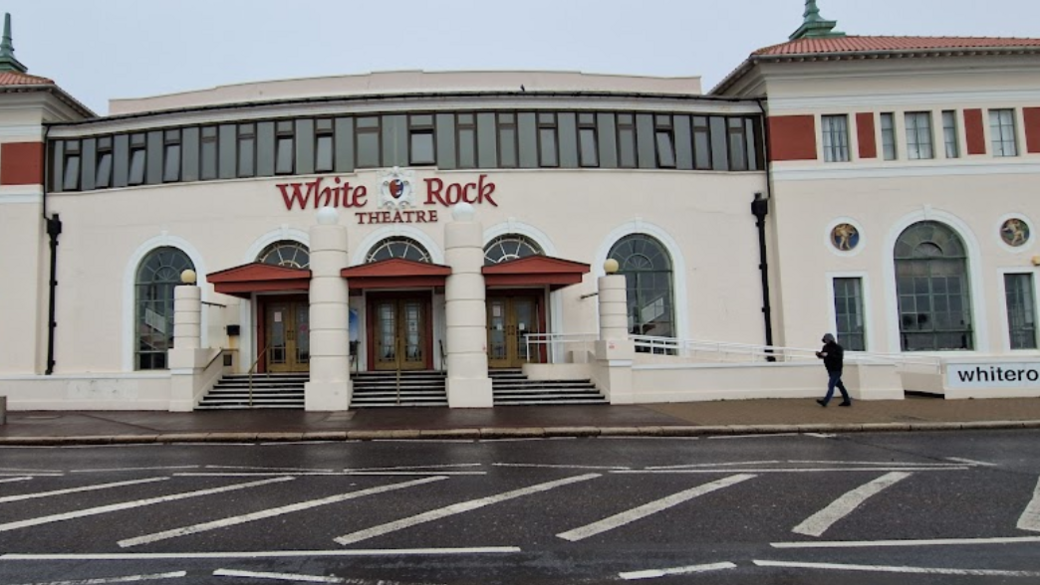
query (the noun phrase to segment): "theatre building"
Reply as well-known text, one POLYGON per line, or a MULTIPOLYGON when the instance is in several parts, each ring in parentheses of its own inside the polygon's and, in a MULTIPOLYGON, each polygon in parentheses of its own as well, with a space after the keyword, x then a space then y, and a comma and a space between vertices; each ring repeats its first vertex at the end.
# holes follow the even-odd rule
POLYGON ((791 39, 754 52, 710 92, 695 78, 663 78, 556 72, 399 72, 248 83, 110 103, 110 114, 101 117, 15 59, 8 21, 0 57, 0 386, 11 409, 153 409, 281 407, 324 411, 376 406, 492 407, 520 403, 630 403, 818 395, 826 379, 813 351, 830 331, 849 350, 845 380, 859 399, 901 398, 907 390, 957 397, 1040 396, 1040 361, 1035 323, 1040 177, 1040 39, 863 37, 842 34, 810 0, 791 39))

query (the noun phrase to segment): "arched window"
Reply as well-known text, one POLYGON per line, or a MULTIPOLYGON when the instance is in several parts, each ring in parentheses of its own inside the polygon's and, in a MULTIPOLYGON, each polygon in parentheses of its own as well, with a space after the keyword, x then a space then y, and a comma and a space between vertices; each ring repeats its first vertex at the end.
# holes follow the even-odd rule
POLYGON ((506 261, 522 258, 534 255, 545 255, 540 246, 528 237, 517 234, 507 234, 495 238, 484 248, 485 260, 485 265, 491 265, 506 261))
POLYGON ((260 254, 258 258, 259 262, 266 264, 285 267, 305 269, 309 267, 309 249, 303 244, 293 241, 280 241, 267 246, 260 254))
POLYGON ((612 247, 608 256, 619 263, 619 274, 626 275, 628 302, 628 326, 630 334, 666 337, 675 336, 674 317, 674 301, 671 258, 659 241, 645 234, 634 234, 622 238, 612 247))
POLYGON ((156 248, 145 257, 138 268, 135 283, 136 323, 136 336, 135 361, 137 370, 167 369, 167 351, 173 345, 174 301, 174 288, 181 284, 180 274, 187 269, 194 270, 194 266, 186 254, 178 249, 170 247, 156 248))
POLYGON ((373 247, 366 258, 366 263, 374 262, 394 258, 401 258, 418 262, 431 263, 430 255, 424 247, 416 241, 405 237, 392 237, 381 241, 373 247))
POLYGON ((924 221, 912 225, 901 234, 896 243, 894 253, 900 324, 901 347, 903 351, 954 350, 973 348, 973 336, 969 281, 967 271, 967 254, 962 240, 949 226, 933 221, 924 221))

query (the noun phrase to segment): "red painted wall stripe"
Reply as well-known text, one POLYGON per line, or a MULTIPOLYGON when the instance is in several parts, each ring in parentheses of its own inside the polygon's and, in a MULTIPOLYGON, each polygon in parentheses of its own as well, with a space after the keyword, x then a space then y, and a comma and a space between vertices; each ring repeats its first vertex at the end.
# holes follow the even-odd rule
POLYGON ((799 115, 795 116, 772 116, 768 118, 769 130, 769 152, 771 161, 812 160, 817 160, 816 143, 816 134, 814 116, 810 115, 799 115))
POLYGON ((877 158, 877 150, 875 128, 875 115, 872 113, 856 113, 857 134, 859 149, 859 157, 865 159, 877 158))
POLYGON ((0 145, 0 185, 42 185, 44 181, 44 146, 42 142, 13 142, 0 145))
POLYGON ((982 155, 986 154, 986 147, 982 113, 982 109, 965 109, 964 114, 965 129, 967 146, 967 151, 969 155, 982 155))
POLYGON ((1040 153, 1040 108, 1034 107, 1030 108, 1028 107, 1023 109, 1024 119, 1024 126, 1026 141, 1027 153, 1040 153))

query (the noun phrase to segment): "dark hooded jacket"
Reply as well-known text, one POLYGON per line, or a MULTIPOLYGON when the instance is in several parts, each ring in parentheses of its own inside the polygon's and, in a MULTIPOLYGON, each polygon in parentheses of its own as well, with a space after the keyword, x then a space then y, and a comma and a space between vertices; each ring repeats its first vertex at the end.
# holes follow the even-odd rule
POLYGON ((844 350, 836 341, 833 335, 829 333, 824 335, 823 339, 824 345, 821 351, 817 352, 817 356, 823 359, 825 367, 828 372, 836 372, 840 374, 843 369, 843 358, 844 350))

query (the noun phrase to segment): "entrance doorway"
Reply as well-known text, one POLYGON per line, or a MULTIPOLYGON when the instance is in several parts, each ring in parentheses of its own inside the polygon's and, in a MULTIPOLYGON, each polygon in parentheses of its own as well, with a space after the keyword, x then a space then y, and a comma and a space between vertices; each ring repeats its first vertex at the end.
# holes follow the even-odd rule
POLYGON ((261 341, 264 345, 260 349, 267 349, 266 356, 261 356, 265 361, 266 372, 309 372, 309 304, 306 297, 294 297, 289 299, 282 298, 269 300, 264 303, 263 335, 261 341))
POLYGON ((527 335, 544 332, 544 315, 540 296, 526 294, 518 295, 487 296, 488 352, 489 368, 517 368, 541 355, 544 346, 538 345, 528 346, 527 335))
POLYGON ((432 369, 432 332, 430 320, 430 297, 370 297, 368 302, 370 329, 370 346, 374 350, 370 352, 369 364, 371 370, 413 370, 432 369))

